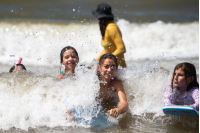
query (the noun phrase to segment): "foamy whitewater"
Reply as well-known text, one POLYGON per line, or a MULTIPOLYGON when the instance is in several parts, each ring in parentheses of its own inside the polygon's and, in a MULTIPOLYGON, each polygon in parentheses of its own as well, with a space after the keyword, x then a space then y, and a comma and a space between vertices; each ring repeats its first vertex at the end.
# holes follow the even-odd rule
MULTIPOLYGON (((16 58, 11 57, 23 57, 23 64, 38 66, 38 65, 47 66, 59 66, 59 54, 62 48, 68 45, 75 47, 80 55, 80 62, 90 62, 98 56, 103 49, 101 45, 101 40, 99 28, 97 24, 89 23, 50 23, 28 22, 15 23, 2 21, 0 24, 0 59, 2 64, 12 64, 16 58)), ((125 60, 128 61, 150 59, 159 59, 163 58, 166 59, 189 58, 195 58, 199 57, 199 23, 197 22, 181 24, 179 23, 166 23, 159 21, 152 23, 146 23, 140 24, 134 23, 130 23, 126 20, 120 19, 117 23, 122 33, 123 38, 126 48, 125 60)))
MULTIPOLYGON (((91 122, 92 117, 96 115, 91 113, 97 104, 94 98, 98 95, 99 83, 97 76, 95 75, 96 71, 96 67, 94 67, 90 70, 79 66, 76 70, 76 76, 72 78, 67 77, 60 81, 54 77, 36 72, 27 71, 19 71, 12 73, 1 73, 0 78, 0 98, 0 129, 7 130, 13 127, 28 131, 29 128, 34 128, 46 126, 51 128, 60 127, 65 129, 70 126, 82 126, 87 128, 91 126, 84 123, 77 123, 66 120, 68 116, 64 113, 74 107, 82 106, 84 109, 88 109, 91 111, 82 117, 91 122)), ((169 77, 167 73, 169 73, 168 71, 160 69, 159 64, 150 64, 147 62, 140 67, 136 66, 132 66, 126 69, 120 69, 117 74, 118 78, 124 81, 124 86, 129 104, 129 109, 128 113, 132 115, 145 116, 145 114, 152 114, 156 118, 164 115, 162 111, 162 93, 164 86, 167 82, 169 77)), ((108 120, 114 124, 117 124, 119 120, 123 119, 123 115, 117 119, 108 116, 108 120)), ((101 112, 97 109, 97 113, 101 112)))
MULTIPOLYGON (((54 132, 66 130, 69 132, 75 130, 75 132, 93 132, 89 123, 92 122, 92 118, 102 111, 97 107, 98 103, 94 98, 98 95, 99 85, 99 81, 96 75, 96 69, 97 61, 93 60, 98 56, 103 48, 100 44, 101 39, 98 25, 86 23, 55 23, 23 22, 19 23, 7 22, 0 22, 0 65, 3 66, 7 65, 11 67, 18 57, 22 57, 24 65, 36 67, 41 66, 56 68, 60 68, 60 59, 59 55, 62 48, 68 45, 75 47, 79 53, 80 61, 76 69, 76 73, 75 77, 68 77, 66 74, 65 78, 59 81, 56 77, 59 73, 53 73, 47 74, 43 72, 30 70, 11 73, 7 71, 0 73, 0 129, 3 131, 7 130, 11 131, 29 131, 33 129, 37 132, 45 132, 50 129, 55 129, 54 132), (71 109, 80 107, 86 110, 81 116, 88 122, 78 122, 70 121, 65 112, 71 109), (94 67, 91 69, 85 68, 93 61, 94 67), (79 66, 84 63, 86 66, 79 66)), ((173 66, 169 69, 160 66, 159 61, 147 61, 150 60, 175 60, 179 58, 199 58, 199 22, 181 24, 179 23, 165 23, 160 21, 153 23, 144 23, 142 24, 132 23, 122 19, 116 22, 121 30, 126 48, 125 61, 130 62, 125 70, 120 67, 116 75, 117 78, 123 80, 124 87, 129 105, 129 111, 116 119, 105 114, 108 121, 114 125, 107 129, 102 131, 153 132, 173 132, 187 129, 192 132, 198 130, 198 121, 195 119, 184 120, 184 118, 174 117, 167 117, 163 114, 162 107, 163 106, 162 97, 164 87, 170 83, 173 66), (168 124, 180 122, 182 123, 175 127, 169 128, 168 124), (137 60, 145 60, 143 63, 137 60), (179 126, 183 124, 185 128, 179 126)), ((80 110, 76 111, 81 114, 80 110)))

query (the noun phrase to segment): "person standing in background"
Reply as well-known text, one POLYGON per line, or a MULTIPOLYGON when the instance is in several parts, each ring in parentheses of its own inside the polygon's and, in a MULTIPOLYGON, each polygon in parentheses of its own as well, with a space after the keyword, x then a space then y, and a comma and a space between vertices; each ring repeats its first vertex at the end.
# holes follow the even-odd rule
POLYGON ((126 50, 124 43, 122 39, 122 35, 120 30, 116 24, 114 22, 114 15, 113 15, 111 10, 111 6, 105 3, 104 3, 97 5, 97 9, 92 11, 92 14, 98 19, 98 23, 100 28, 101 36, 101 44, 104 48, 104 49, 97 59, 99 61, 100 58, 103 54, 110 53, 116 56, 117 57, 118 65, 124 68, 126 65, 124 57, 124 52, 125 54, 126 50))

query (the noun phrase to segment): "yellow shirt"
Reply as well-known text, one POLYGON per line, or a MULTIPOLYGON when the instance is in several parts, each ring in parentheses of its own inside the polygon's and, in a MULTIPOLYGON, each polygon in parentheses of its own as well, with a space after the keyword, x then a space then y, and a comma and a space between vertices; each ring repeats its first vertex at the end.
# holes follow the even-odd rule
POLYGON ((113 22, 110 22, 107 26, 106 28, 104 40, 102 37, 101 45, 105 48, 104 49, 100 55, 98 56, 97 60, 99 60, 102 55, 107 53, 111 53, 117 57, 118 65, 119 66, 124 67, 122 68, 126 67, 125 59, 124 58, 124 54, 126 51, 125 45, 124 44, 122 38, 121 32, 117 25, 113 22))

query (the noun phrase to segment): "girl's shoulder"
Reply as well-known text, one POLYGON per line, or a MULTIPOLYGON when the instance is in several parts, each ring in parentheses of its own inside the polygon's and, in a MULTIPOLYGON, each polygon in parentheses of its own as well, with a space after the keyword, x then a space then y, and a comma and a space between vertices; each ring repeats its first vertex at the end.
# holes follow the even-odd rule
POLYGON ((106 30, 111 31, 109 30, 116 31, 117 30, 118 32, 119 29, 117 25, 113 22, 112 22, 108 24, 106 28, 106 30))
POLYGON ((165 94, 166 92, 171 93, 172 93, 173 90, 172 89, 171 85, 167 85, 164 89, 165 94))
POLYGON ((119 84, 117 83, 122 84, 122 81, 116 78, 114 78, 113 83, 117 84, 119 84))
POLYGON ((165 88, 165 89, 169 90, 173 90, 172 89, 171 85, 167 85, 165 88))
POLYGON ((199 91, 199 87, 195 87, 197 86, 193 87, 188 91, 190 92, 199 91))
POLYGON ((65 77, 65 70, 64 70, 56 77, 61 80, 63 77, 64 75, 65 77))
POLYGON ((123 82, 120 80, 115 78, 113 81, 113 87, 116 89, 123 89, 123 82))
POLYGON ((60 74, 56 77, 60 80, 63 78, 63 74, 60 74))

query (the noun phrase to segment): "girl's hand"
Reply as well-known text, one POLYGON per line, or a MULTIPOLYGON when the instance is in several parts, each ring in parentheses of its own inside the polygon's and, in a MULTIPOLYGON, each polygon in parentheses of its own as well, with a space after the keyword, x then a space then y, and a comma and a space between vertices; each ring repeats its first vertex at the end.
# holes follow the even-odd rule
POLYGON ((91 69, 94 65, 93 63, 90 63, 90 66, 87 67, 87 69, 91 69))
POLYGON ((69 118, 70 121, 75 121, 75 116, 72 115, 72 111, 70 110, 69 109, 66 113, 68 117, 65 119, 69 118))
POLYGON ((119 114, 117 110, 115 109, 110 109, 112 110, 108 110, 108 114, 111 116, 116 117, 114 118, 118 117, 119 114))

